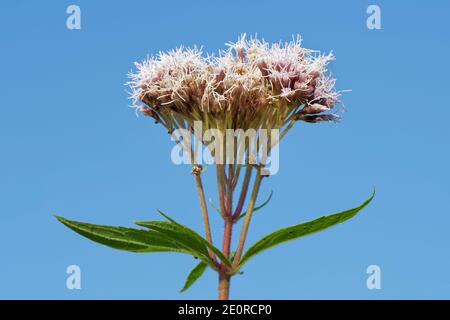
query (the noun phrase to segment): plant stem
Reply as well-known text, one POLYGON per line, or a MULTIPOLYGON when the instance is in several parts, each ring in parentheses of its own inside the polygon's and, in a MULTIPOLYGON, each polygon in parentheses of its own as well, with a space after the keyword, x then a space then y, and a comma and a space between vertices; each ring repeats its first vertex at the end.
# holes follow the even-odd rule
POLYGON ((222 252, 225 256, 225 257, 229 258, 230 253, 230 249, 232 234, 232 230, 233 224, 230 217, 225 219, 224 228, 223 239, 222 248, 222 252))
POLYGON ((247 211, 240 236, 238 245, 235 256, 233 262, 233 267, 236 268, 238 264, 242 254, 247 234, 250 222, 254 208, 260 185, 262 178, 261 172, 261 168, 258 168, 251 197, 249 203, 247 211))
MULTIPOLYGON (((213 244, 212 235, 210 226, 209 217, 205 196, 204 190, 201 178, 201 168, 197 167, 197 171, 193 170, 194 175, 200 203, 201 207, 203 222, 205 229, 205 234, 206 238, 209 243, 213 244)), ((214 253, 210 250, 208 249, 209 254, 211 258, 214 262, 216 261, 214 253)))
MULTIPOLYGON (((226 183, 226 188, 221 189, 224 194, 225 201, 223 218, 224 220, 224 228, 222 246, 222 252, 226 258, 230 258, 230 248, 231 244, 233 223, 232 216, 232 202, 233 188, 232 184, 233 178, 233 172, 232 167, 233 166, 229 165, 228 176, 225 180, 224 168, 223 166, 219 168, 220 172, 220 176, 219 177, 221 181, 219 182, 223 187, 223 183, 226 183)), ((228 268, 222 264, 222 268, 219 272, 219 289, 218 287, 219 300, 228 300, 229 296, 230 280, 231 277, 228 272, 228 268)))
POLYGON ((232 213, 233 193, 233 181, 234 175, 233 166, 230 164, 228 167, 228 175, 226 181, 226 187, 227 185, 226 192, 226 215, 229 219, 230 218, 232 217, 232 213))
POLYGON ((243 182, 241 191, 239 199, 233 215, 233 221, 236 222, 240 215, 245 202, 246 194, 247 196, 248 186, 251 178, 252 170, 252 166, 248 165, 246 169, 245 176, 243 182))
POLYGON ((219 280, 218 299, 221 300, 227 300, 229 299, 229 295, 230 281, 231 276, 227 274, 227 273, 223 271, 219 271, 219 280))
POLYGON ((240 172, 242 165, 238 164, 240 165, 237 165, 236 171, 235 171, 232 183, 233 190, 234 189, 239 179, 240 172))
POLYGON ((225 218, 226 216, 225 192, 225 184, 224 169, 223 165, 216 164, 216 168, 217 174, 218 195, 220 206, 220 212, 222 217, 225 218))
POLYGON ((225 256, 229 259, 232 234, 233 222, 232 217, 233 219, 232 212, 232 198, 233 194, 232 181, 233 177, 232 175, 231 164, 228 171, 228 176, 226 180, 227 186, 225 193, 226 204, 225 205, 225 213, 223 217, 224 219, 224 229, 222 247, 222 251, 225 256))

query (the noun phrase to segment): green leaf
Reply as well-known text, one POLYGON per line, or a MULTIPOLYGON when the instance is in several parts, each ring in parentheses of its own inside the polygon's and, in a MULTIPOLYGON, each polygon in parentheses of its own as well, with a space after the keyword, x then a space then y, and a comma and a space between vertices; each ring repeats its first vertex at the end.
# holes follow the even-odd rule
POLYGON ((176 243, 181 247, 188 251, 194 252, 196 256, 200 258, 205 261, 209 261, 210 260, 206 245, 200 242, 195 238, 185 232, 177 226, 170 222, 164 221, 144 221, 140 222, 135 222, 136 224, 150 229, 155 232, 159 233, 165 237, 170 239, 176 243))
MULTIPOLYGON (((255 212, 260 209, 267 205, 270 201, 273 195, 273 191, 271 191, 269 197, 260 205, 256 206, 253 210, 253 212, 255 212)), ((248 211, 244 211, 239 217, 238 220, 239 220, 245 216, 247 212, 248 211)))
POLYGON ((190 235, 195 238, 201 243, 205 245, 218 256, 219 259, 226 265, 231 268, 232 266, 230 260, 226 258, 220 250, 206 240, 196 232, 193 230, 179 223, 162 212, 163 211, 157 210, 160 214, 171 222, 176 225, 190 235))
POLYGON ((232 268, 231 262, 225 257, 221 251, 211 244, 201 236, 193 230, 177 222, 162 212, 158 210, 159 213, 169 220, 169 222, 153 221, 135 221, 135 224, 160 232, 164 234, 172 239, 177 242, 181 241, 184 243, 188 243, 194 247, 198 249, 203 248, 202 253, 208 255, 207 248, 214 252, 221 261, 229 267, 232 268))
MULTIPOLYGON (((271 191, 269 197, 260 205, 254 207, 253 212, 255 212, 264 207, 269 203, 273 195, 273 191, 271 191)), ((209 199, 208 199, 211 206, 219 213, 221 213, 221 211, 214 203, 210 197, 209 199)), ((247 212, 246 210, 245 212, 241 213, 237 220, 239 220, 245 216, 247 212)))
POLYGON ((244 254, 239 262, 239 266, 241 266, 249 260, 250 258, 263 251, 278 244, 305 236, 310 234, 315 233, 350 219, 358 213, 362 209, 371 202, 375 194, 375 190, 372 195, 364 202, 360 206, 338 213, 321 217, 315 220, 281 229, 267 235, 250 247, 244 254))
POLYGON ((200 278, 202 276, 208 265, 208 264, 202 261, 200 263, 196 265, 192 271, 190 273, 187 278, 183 288, 179 291, 182 292, 183 292, 190 288, 194 282, 200 278))
POLYGON ((194 254, 189 250, 177 244, 177 243, 157 232, 149 230, 143 230, 130 228, 99 225, 75 221, 56 216, 57 219, 66 226, 79 234, 91 240, 116 249, 137 252, 180 252, 190 254, 194 254))
POLYGON ((220 214, 221 214, 221 210, 216 206, 211 198, 208 199, 210 204, 213 208, 214 209, 220 214))

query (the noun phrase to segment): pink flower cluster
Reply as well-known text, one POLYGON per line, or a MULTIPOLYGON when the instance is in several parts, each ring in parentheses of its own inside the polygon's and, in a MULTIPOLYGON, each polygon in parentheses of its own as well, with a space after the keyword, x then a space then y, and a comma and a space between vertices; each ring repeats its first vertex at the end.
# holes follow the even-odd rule
POLYGON ((338 103, 339 94, 335 89, 335 79, 330 76, 326 68, 329 61, 334 59, 332 54, 322 55, 315 51, 303 48, 299 36, 291 42, 270 44, 256 38, 247 39, 243 35, 237 42, 228 44, 228 49, 220 52, 218 56, 204 56, 199 49, 180 48, 167 52, 161 52, 158 56, 150 58, 141 63, 136 63, 137 71, 130 74, 132 93, 132 97, 144 113, 166 124, 173 123, 175 118, 187 123, 198 120, 208 120, 212 125, 221 123, 228 128, 261 128, 265 127, 280 128, 291 119, 313 122, 334 120, 338 117, 328 112, 338 103))

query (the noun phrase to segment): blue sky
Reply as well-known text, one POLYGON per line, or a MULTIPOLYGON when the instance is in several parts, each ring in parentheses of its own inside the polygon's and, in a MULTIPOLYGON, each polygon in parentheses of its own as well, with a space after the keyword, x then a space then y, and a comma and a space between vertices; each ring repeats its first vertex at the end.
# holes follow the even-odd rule
MULTIPOLYGON (((293 34, 301 34, 307 47, 335 53, 337 59, 329 67, 338 80, 337 89, 352 89, 342 97, 347 110, 340 124, 296 125, 280 147, 280 172, 265 181, 261 191, 262 198, 274 190, 272 202, 252 220, 248 244, 276 229, 354 206, 364 200, 376 186, 377 194, 373 203, 354 219, 324 232, 282 245, 255 258, 244 267, 244 274, 233 278, 231 297, 237 299, 365 298, 450 298, 450 232, 450 174, 448 82, 449 66, 448 17, 450 6, 447 2, 401 1, 349 1, 344 4, 334 1, 229 1, 220 4, 212 1, 127 1, 57 1, 44 3, 5 0, 0 3, 1 74, 0 119, 0 298, 33 298, 88 299, 92 298, 183 299, 216 298, 216 275, 210 270, 187 293, 177 293, 195 262, 190 256, 171 254, 136 254, 118 251, 92 243, 59 224, 52 215, 59 214, 73 219, 106 224, 131 226, 134 219, 159 219, 155 209, 161 209, 198 231, 202 230, 198 201, 189 166, 174 166, 170 159, 172 143, 163 129, 131 111, 124 83, 133 63, 151 54, 180 45, 203 45, 205 52, 217 51, 244 32, 259 35, 269 41, 290 40, 293 34), (82 273, 82 290, 66 290, 66 267, 73 264, 79 265, 82 273), (366 9, 372 3, 381 7, 382 30, 368 30, 366 9), (374 264, 381 266, 382 290, 368 290, 366 268, 374 264), (68 30, 66 9, 71 3, 81 7, 81 30, 68 30)), ((216 189, 211 172, 205 179, 208 196, 216 189)), ((213 218, 216 242, 221 225, 217 216, 213 218)))

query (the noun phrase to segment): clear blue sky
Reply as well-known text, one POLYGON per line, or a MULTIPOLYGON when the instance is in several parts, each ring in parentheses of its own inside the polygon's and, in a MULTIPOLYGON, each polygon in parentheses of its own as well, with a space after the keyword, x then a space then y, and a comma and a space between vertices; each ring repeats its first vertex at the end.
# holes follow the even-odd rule
MULTIPOLYGON (((206 52, 216 51, 242 33, 257 34, 269 41, 290 40, 292 34, 301 34, 306 47, 334 52, 338 59, 330 65, 339 89, 353 89, 342 97, 347 109, 344 121, 339 124, 297 125, 289 134, 280 148, 280 172, 263 183, 262 197, 274 190, 273 200, 252 222, 248 244, 276 229, 354 206, 364 200, 376 186, 378 192, 373 203, 354 219, 324 232, 282 245, 255 258, 245 266, 243 275, 233 278, 231 298, 450 298, 450 174, 449 127, 450 109, 448 98, 450 45, 448 40, 450 4, 443 1, 348 1, 344 4, 336 1, 229 1, 220 3, 211 1, 57 1, 45 3, 5 0, 0 3, 0 216, 0 298, 129 298, 192 299, 216 297, 216 276, 211 270, 186 293, 177 293, 195 262, 190 256, 171 254, 134 254, 103 247, 80 237, 57 222, 52 215, 58 214, 77 220, 106 224, 131 226, 134 219, 159 219, 155 209, 159 208, 198 231, 202 230, 197 197, 189 166, 175 166, 170 160, 171 142, 163 129, 142 117, 138 118, 130 108, 125 83, 134 63, 151 54, 180 45, 203 45, 206 52), (82 291, 66 290, 66 266, 78 264, 82 271, 82 291), (372 264, 380 265, 382 272, 382 289, 371 291, 366 288, 366 267, 372 264), (82 14, 82 30, 67 30, 66 25, 66 7, 71 4, 80 5, 82 14), (381 6, 382 30, 366 29, 366 7, 372 3, 381 6)), ((205 180, 210 195, 215 188, 211 171, 205 180)), ((219 219, 213 219, 218 241, 219 219)))

